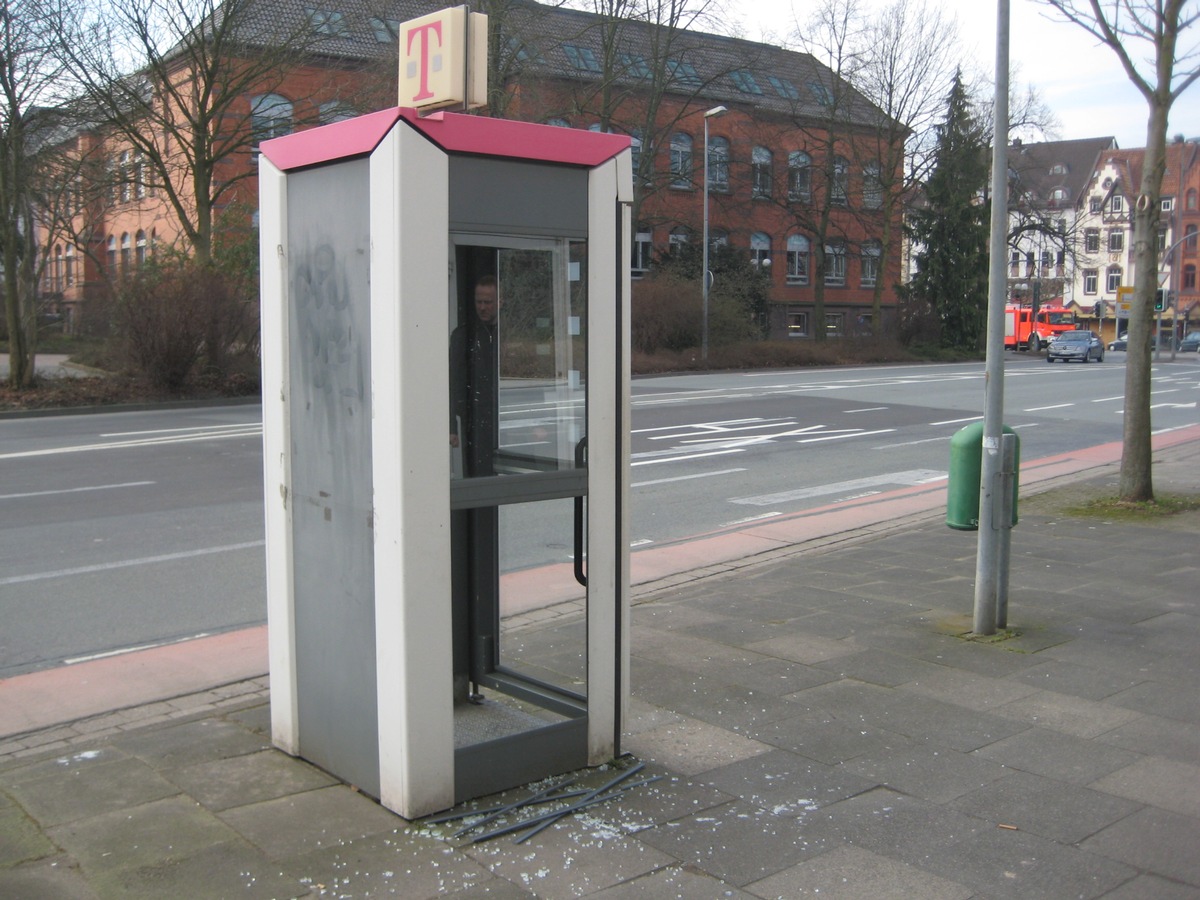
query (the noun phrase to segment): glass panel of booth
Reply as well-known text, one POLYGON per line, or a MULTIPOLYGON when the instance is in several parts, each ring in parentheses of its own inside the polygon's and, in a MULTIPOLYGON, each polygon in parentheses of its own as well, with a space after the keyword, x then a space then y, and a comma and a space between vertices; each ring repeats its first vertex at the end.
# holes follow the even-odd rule
POLYGON ((463 478, 562 471, 581 468, 580 444, 586 434, 586 246, 582 241, 455 234, 452 239, 450 306, 450 352, 452 473, 463 478))
POLYGON ((502 733, 519 734, 578 717, 586 706, 586 591, 574 574, 575 556, 586 557, 583 506, 586 493, 587 283, 586 243, 575 239, 451 234, 449 293, 451 504, 457 510, 455 592, 459 627, 465 629, 465 639, 457 640, 456 678, 468 671, 480 704, 456 707, 456 745, 465 746, 502 733), (554 610, 551 627, 529 627, 545 620, 547 610, 554 610))

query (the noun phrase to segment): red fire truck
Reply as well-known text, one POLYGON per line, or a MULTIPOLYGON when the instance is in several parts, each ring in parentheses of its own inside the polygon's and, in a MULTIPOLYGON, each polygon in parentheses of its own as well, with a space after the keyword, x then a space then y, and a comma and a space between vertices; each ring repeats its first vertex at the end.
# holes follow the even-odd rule
POLYGON ((1076 329, 1075 315, 1071 310, 1061 305, 1061 301, 1057 299, 1040 306, 1035 317, 1033 307, 1007 303, 1005 311, 1005 348, 1016 350, 1027 348, 1035 352, 1045 346, 1054 335, 1076 329))

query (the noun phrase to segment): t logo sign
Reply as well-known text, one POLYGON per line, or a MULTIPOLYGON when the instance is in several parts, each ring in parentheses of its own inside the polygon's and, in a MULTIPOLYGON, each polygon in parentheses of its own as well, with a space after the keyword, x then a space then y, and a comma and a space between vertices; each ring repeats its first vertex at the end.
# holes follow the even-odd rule
POLYGON ((475 106, 486 103, 486 55, 487 47, 486 16, 472 13, 469 17, 465 5, 444 10, 403 23, 399 30, 399 106, 429 110, 455 105, 475 106), (482 88, 477 84, 482 77, 482 88))

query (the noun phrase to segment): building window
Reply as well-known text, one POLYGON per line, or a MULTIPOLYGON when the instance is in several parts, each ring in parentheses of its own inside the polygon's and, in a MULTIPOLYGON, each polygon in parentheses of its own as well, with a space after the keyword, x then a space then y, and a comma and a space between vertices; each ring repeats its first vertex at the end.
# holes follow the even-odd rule
POLYGON ((876 241, 870 241, 862 246, 861 269, 861 287, 874 287, 877 282, 882 249, 880 242, 876 241))
POLYGON ((1106 293, 1115 293, 1121 285, 1122 273, 1122 269, 1118 266, 1112 266, 1107 269, 1106 274, 1106 293))
POLYGON ((120 202, 129 202, 133 195, 133 188, 132 181, 134 176, 131 161, 132 155, 127 149, 120 154, 118 166, 119 198, 120 202))
POLYGON ((569 122, 565 119, 560 117, 552 117, 547 119, 542 123, 553 127, 570 128, 571 126, 569 122))
POLYGON ((1017 249, 1010 252, 1009 272, 1009 276, 1014 278, 1019 277, 1019 270, 1021 257, 1021 253, 1017 249))
POLYGON ((626 53, 618 54, 618 59, 627 76, 640 80, 648 78, 651 74, 651 70, 644 57, 626 53))
POLYGON ((1111 215, 1121 215, 1124 211, 1123 197, 1119 195, 1113 195, 1110 200, 1109 206, 1111 215))
POLYGON ((293 107, 292 103, 280 95, 270 93, 256 96, 250 98, 251 110, 251 125, 254 138, 256 143, 289 133, 292 129, 293 107))
POLYGON ((1057 277, 1064 277, 1065 273, 1065 250, 1060 250, 1056 252, 1055 275, 1057 277))
POLYGON ((792 201, 811 202, 811 157, 802 151, 793 151, 789 153, 788 188, 788 199, 792 201))
POLYGON ((1089 212, 1092 214, 1100 214, 1102 210, 1102 206, 1103 202, 1101 197, 1097 196, 1093 196, 1089 198, 1089 212))
POLYGON ((695 89, 702 86, 702 82, 694 66, 689 62, 673 59, 668 59, 667 66, 671 79, 679 86, 686 88, 695 89))
POLYGON ((883 186, 881 180, 881 167, 877 161, 870 161, 864 166, 863 179, 863 206, 867 209, 880 209, 883 204, 883 186))
POLYGON ((789 338, 798 338, 807 337, 809 333, 808 324, 808 313, 789 307, 787 311, 787 334, 789 338))
POLYGON ((752 73, 747 70, 737 70, 732 72, 730 76, 736 88, 740 91, 744 93, 756 95, 761 95, 763 91, 756 81, 752 73))
POLYGON ((689 243, 690 239, 690 234, 688 229, 683 226, 677 226, 671 230, 669 237, 669 250, 673 253, 679 248, 689 243))
POLYGON ((1198 193, 1197 189, 1193 188, 1187 191, 1185 203, 1185 209, 1189 211, 1195 211, 1198 206, 1198 193))
POLYGON ((825 317, 825 327, 826 335, 830 337, 841 337, 844 333, 844 313, 827 313, 825 317))
POLYGON ((770 150, 761 146, 755 146, 752 150, 752 196, 756 198, 771 198, 773 179, 772 172, 772 154, 770 150))
POLYGON ((348 34, 344 16, 341 12, 310 8, 306 8, 305 13, 314 33, 329 36, 340 37, 348 34))
POLYGON ((693 140, 689 135, 682 133, 676 133, 672 135, 670 147, 670 163, 671 183, 672 187, 681 188, 689 188, 693 186, 692 177, 692 154, 693 140))
POLYGON ((1162 212, 1171 212, 1173 208, 1173 198, 1165 197, 1160 199, 1160 208, 1162 212))
POLYGON ((728 233, 725 229, 719 228, 711 228, 709 234, 709 245, 710 253, 715 251, 720 248, 729 246, 729 238, 728 233))
POLYGON ((642 225, 637 229, 633 246, 631 269, 634 275, 639 277, 644 274, 650 269, 653 251, 652 232, 649 227, 642 225))
POLYGON ((1052 259, 1051 253, 1047 250, 1043 250, 1040 255, 1040 277, 1046 278, 1050 276, 1050 270, 1052 259))
POLYGON ((1030 278, 1034 277, 1035 259, 1034 252, 1030 251, 1025 253, 1025 277, 1030 278))
POLYGON ((1059 163, 1054 165, 1050 168, 1049 173, 1052 176, 1061 176, 1067 174, 1067 165, 1059 163))
POLYGON ((797 285, 805 285, 809 283, 810 258, 810 245, 808 239, 802 235, 794 234, 787 239, 787 267, 786 280, 788 284, 797 285))
POLYGON ((1098 288, 1098 270, 1094 269, 1088 269, 1083 271, 1083 293, 1086 295, 1093 295, 1097 294, 1098 288))
POLYGON ((834 160, 833 171, 833 178, 831 186, 831 204, 845 207, 848 203, 848 182, 849 162, 844 158, 838 157, 834 160))
POLYGON ((812 81, 807 84, 809 89, 817 103, 823 106, 829 107, 833 106, 833 97, 827 86, 818 81, 812 81))
POLYGON ((398 40, 399 29, 401 22, 397 19, 386 19, 374 17, 369 19, 369 24, 376 40, 380 43, 390 43, 398 40))
POLYGON ((750 255, 752 264, 761 269, 770 265, 770 236, 762 232, 755 232, 751 234, 750 243, 750 255))
POLYGON ((54 252, 54 260, 50 278, 50 290, 53 292, 61 292, 63 285, 63 253, 61 245, 55 247, 54 252))
POLYGON ((1087 228, 1084 233, 1084 249, 1086 253, 1099 253, 1100 249, 1100 231, 1096 228, 1087 228))
POLYGON ((729 191, 730 142, 725 137, 712 136, 709 140, 708 154, 709 170, 709 188, 718 191, 729 191))
POLYGON ((779 96, 784 99, 791 100, 799 100, 800 97, 799 92, 795 85, 789 80, 772 75, 768 75, 768 80, 779 96))
POLYGON ((1069 197, 1068 191, 1064 188, 1059 187, 1052 190, 1049 198, 1052 206, 1061 206, 1067 202, 1069 197))
POLYGON ((116 237, 110 235, 107 240, 106 253, 107 268, 110 278, 116 279, 117 275, 117 248, 116 237))
POLYGON ((147 245, 146 240, 146 235, 143 230, 139 230, 136 234, 135 245, 135 264, 139 269, 144 265, 146 258, 147 245))
POLYGON ((68 288, 73 286, 75 282, 75 254, 73 245, 68 244, 65 249, 64 259, 65 271, 65 283, 68 288))
POLYGON ((845 244, 840 241, 834 241, 824 246, 825 260, 824 285, 829 286, 841 286, 845 284, 846 276, 846 257, 845 244))
POLYGON ((1192 253, 1196 251, 1198 245, 1197 226, 1193 224, 1189 224, 1185 229, 1185 241, 1184 245, 1187 252, 1192 253))
POLYGON ((1108 237, 1108 251, 1111 253, 1118 253, 1124 251, 1124 230, 1117 229, 1109 232, 1108 237))
POLYGON ((1181 289, 1194 291, 1197 286, 1197 267, 1193 264, 1188 264, 1183 268, 1181 289))
POLYGON ((571 65, 577 70, 598 73, 602 72, 602 68, 593 51, 589 48, 568 44, 564 44, 563 49, 571 65))
POLYGON ((122 272, 126 273, 130 270, 131 258, 131 241, 130 236, 127 232, 122 234, 120 248, 120 263, 122 272))

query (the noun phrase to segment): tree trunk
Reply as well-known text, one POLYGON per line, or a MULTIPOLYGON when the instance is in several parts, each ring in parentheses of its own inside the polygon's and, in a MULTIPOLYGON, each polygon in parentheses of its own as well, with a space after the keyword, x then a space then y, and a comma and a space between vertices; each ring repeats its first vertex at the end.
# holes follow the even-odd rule
POLYGON ((1153 300, 1157 285, 1159 197, 1164 169, 1168 106, 1156 97, 1149 116, 1140 195, 1132 199, 1134 210, 1134 235, 1135 292, 1129 324, 1123 423, 1123 448, 1119 480, 1119 499, 1128 502, 1152 501, 1154 497, 1152 482, 1150 393, 1150 337, 1153 315, 1153 300))

